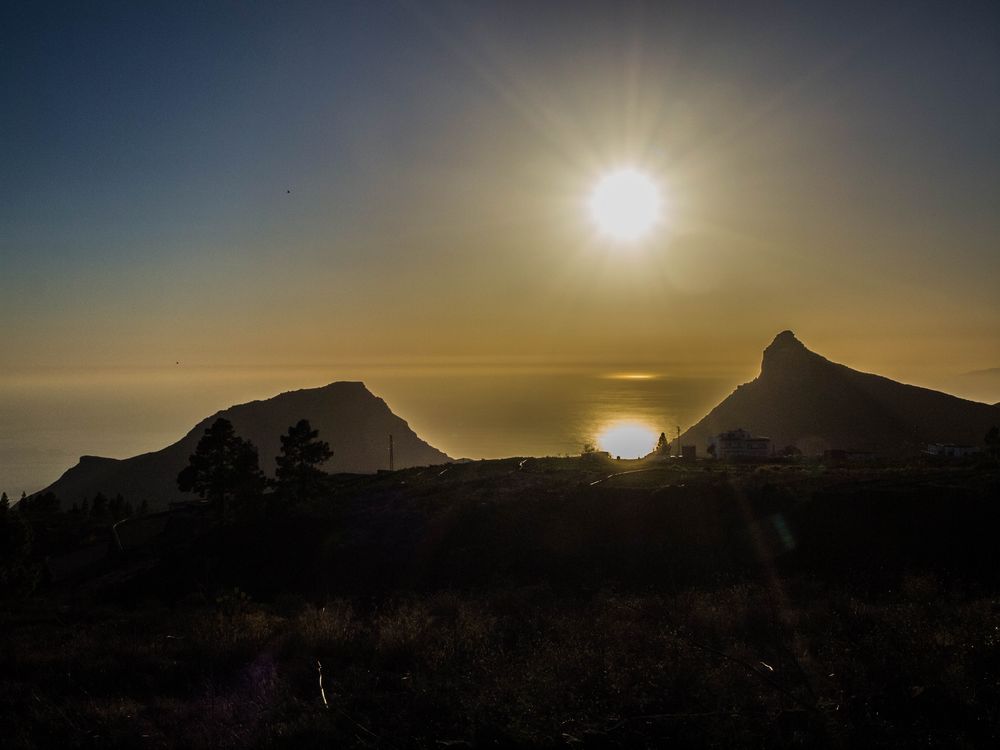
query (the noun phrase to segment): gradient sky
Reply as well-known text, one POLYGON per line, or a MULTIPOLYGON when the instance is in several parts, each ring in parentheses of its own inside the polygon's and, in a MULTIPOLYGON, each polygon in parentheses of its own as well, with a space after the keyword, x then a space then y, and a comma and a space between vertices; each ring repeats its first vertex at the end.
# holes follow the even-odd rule
POLYGON ((330 3, 5 3, 0 14, 0 282, 1 348, 6 368, 121 366, 309 366, 348 361, 586 361, 626 367, 638 362, 753 364, 774 333, 792 327, 817 350, 841 362, 911 380, 930 370, 957 372, 1000 365, 1000 6, 996 2, 868 3, 366 2, 330 3), (599 175, 624 163, 642 167, 662 183, 670 219, 638 247, 624 248, 596 237, 583 205, 599 175))

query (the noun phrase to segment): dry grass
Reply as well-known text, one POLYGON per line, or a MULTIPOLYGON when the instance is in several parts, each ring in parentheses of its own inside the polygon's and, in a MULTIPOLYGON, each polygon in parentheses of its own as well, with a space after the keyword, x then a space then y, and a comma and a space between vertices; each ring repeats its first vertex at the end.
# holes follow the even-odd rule
POLYGON ((11 747, 122 745, 209 747, 337 744, 351 746, 433 747, 438 740, 461 740, 484 745, 495 741, 559 745, 576 740, 623 746, 654 746, 670 741, 730 744, 734 741, 790 747, 851 744, 903 746, 922 739, 950 746, 977 745, 996 734, 1000 701, 1000 601, 987 597, 951 601, 934 578, 909 578, 902 590, 875 602, 842 590, 826 592, 804 583, 786 585, 785 613, 775 609, 773 591, 750 585, 666 595, 603 593, 577 599, 558 598, 544 589, 510 590, 488 598, 447 593, 370 603, 336 600, 283 617, 249 601, 237 613, 210 608, 149 613, 108 610, 85 619, 22 623, 7 632, 2 701, 11 747), (324 709, 316 680, 316 660, 322 660, 329 710, 324 709))

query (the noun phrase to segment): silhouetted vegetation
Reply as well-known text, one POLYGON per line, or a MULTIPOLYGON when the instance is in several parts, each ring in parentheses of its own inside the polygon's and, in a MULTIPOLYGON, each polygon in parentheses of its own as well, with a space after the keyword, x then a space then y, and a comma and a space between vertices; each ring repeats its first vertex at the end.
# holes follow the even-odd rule
POLYGON ((24 513, 11 511, 9 500, 5 492, 0 495, 0 599, 22 597, 33 592, 38 583, 40 575, 38 568, 32 562, 33 533, 24 513))
POLYGON ((281 453, 276 458, 276 476, 275 487, 281 499, 287 503, 294 504, 315 496, 326 473, 319 467, 334 455, 327 443, 318 439, 318 430, 313 430, 308 420, 302 419, 295 425, 290 427, 286 435, 281 436, 281 453))
MULTIPOLYGON (((279 514, 231 523, 172 525, 146 549, 118 555, 84 585, 50 586, 2 614, 0 717, 11 745, 306 746, 407 747, 715 744, 790 747, 993 745, 1000 729, 1000 641, 995 632, 1000 558, 992 539, 1000 517, 1000 473, 991 461, 836 469, 803 462, 735 465, 632 462, 641 472, 621 475, 621 464, 598 454, 584 459, 511 459, 364 476, 315 476, 314 492, 279 514)), ((312 430, 300 429, 301 443, 317 441, 312 430)))
POLYGON ((670 451, 670 442, 666 437, 665 433, 661 432, 656 445, 656 452, 661 455, 669 455, 670 451))
POLYGON ((132 516, 134 512, 131 503, 125 500, 121 494, 117 494, 109 500, 104 494, 99 492, 91 500, 85 499, 79 504, 74 504, 70 512, 90 521, 100 523, 113 523, 132 516))
POLYGON ((257 450, 251 443, 238 437, 230 421, 220 417, 206 429, 187 465, 177 476, 179 490, 186 492, 194 492, 210 502, 220 518, 227 523, 253 513, 258 507, 265 480, 260 468, 257 450))
POLYGON ((17 511, 27 517, 42 518, 58 513, 60 510, 60 499, 50 492, 48 492, 29 497, 24 494, 17 504, 17 511))

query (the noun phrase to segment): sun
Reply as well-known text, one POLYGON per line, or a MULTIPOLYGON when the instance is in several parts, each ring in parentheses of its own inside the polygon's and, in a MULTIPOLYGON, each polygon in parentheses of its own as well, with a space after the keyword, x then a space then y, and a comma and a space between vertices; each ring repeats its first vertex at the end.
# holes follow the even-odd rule
POLYGON ((659 187, 649 176, 634 168, 623 168, 603 176, 595 186, 590 196, 589 205, 591 217, 602 233, 618 241, 635 241, 646 235, 661 218, 662 202, 659 187))

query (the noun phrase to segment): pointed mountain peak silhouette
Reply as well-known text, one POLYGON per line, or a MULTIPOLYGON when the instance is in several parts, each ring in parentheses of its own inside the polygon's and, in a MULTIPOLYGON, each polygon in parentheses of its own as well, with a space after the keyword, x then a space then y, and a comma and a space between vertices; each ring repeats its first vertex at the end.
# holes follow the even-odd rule
POLYGON ((861 372, 831 361, 808 349, 790 330, 784 330, 764 349, 759 377, 737 389, 681 437, 682 441, 704 450, 711 435, 741 427, 759 435, 771 437, 776 451, 793 444, 808 454, 836 448, 871 451, 892 456, 915 454, 932 442, 950 442, 980 445, 988 428, 1000 421, 1000 411, 996 406, 969 401, 928 389, 900 383, 878 375, 861 372))
POLYGON ((784 330, 775 336, 771 344, 765 350, 765 355, 768 351, 777 350, 784 348, 793 348, 807 351, 805 347, 795 336, 794 332, 790 330, 784 330))
POLYGON ((787 330, 778 334, 771 343, 764 349, 761 368, 761 375, 779 374, 793 368, 812 367, 823 363, 830 364, 828 360, 809 350, 797 339, 792 331, 787 330))

